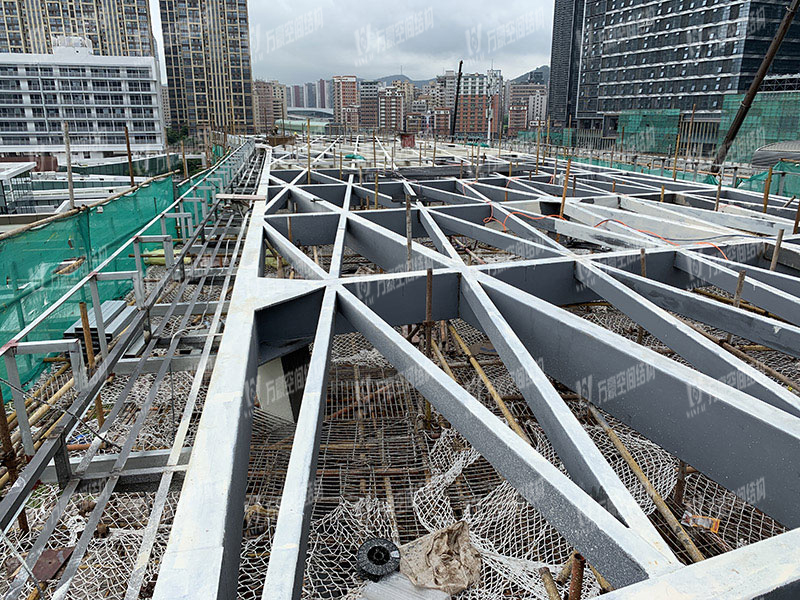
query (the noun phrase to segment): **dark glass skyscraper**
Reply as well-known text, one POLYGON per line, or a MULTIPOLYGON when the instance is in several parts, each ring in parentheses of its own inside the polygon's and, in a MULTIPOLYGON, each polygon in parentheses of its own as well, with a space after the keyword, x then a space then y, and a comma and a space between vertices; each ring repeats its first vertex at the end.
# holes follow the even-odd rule
MULTIPOLYGON (((721 110, 724 95, 742 93, 749 87, 785 11, 787 2, 783 0, 586 0, 585 4, 571 0, 556 0, 556 14, 554 19, 550 103, 550 115, 557 121, 570 114, 583 127, 598 125, 603 119, 627 110, 675 109, 711 113, 721 110), (574 15, 573 36, 564 31, 570 15, 574 15)), ((800 22, 796 22, 785 39, 771 70, 773 74, 800 73, 800 22)))

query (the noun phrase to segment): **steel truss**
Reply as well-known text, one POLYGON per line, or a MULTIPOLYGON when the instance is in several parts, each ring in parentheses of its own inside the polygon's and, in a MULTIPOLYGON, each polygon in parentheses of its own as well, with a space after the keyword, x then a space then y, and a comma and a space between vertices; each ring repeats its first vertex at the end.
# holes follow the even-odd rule
POLYGON ((617 589, 608 598, 675 597, 790 597, 800 589, 800 476, 800 400, 796 393, 693 329, 683 316, 800 358, 800 286, 797 235, 791 235, 793 212, 782 198, 771 197, 764 213, 757 195, 717 187, 576 164, 566 179, 563 165, 522 155, 485 161, 480 173, 452 174, 464 165, 452 154, 444 166, 414 168, 411 180, 403 169, 385 171, 376 186, 356 184, 354 172, 277 170, 278 158, 265 164, 253 208, 225 328, 154 598, 235 598, 257 366, 313 341, 313 349, 264 586, 264 600, 300 598, 311 509, 307 501, 315 477, 333 335, 358 331, 617 589), (732 491, 762 479, 767 493, 754 505, 791 531, 686 567, 679 561, 573 415, 549 377, 732 491), (396 327, 425 322, 427 270, 432 272, 432 319, 462 318, 488 336, 567 470, 563 474, 400 334, 396 327), (600 300, 611 304, 679 355, 692 368, 574 315, 561 307, 600 300), (464 236, 514 255, 504 262, 476 264, 455 246, 453 236, 464 236), (691 293, 692 288, 713 285, 734 295, 742 271, 741 299, 764 310, 756 312, 691 293), (341 259, 348 247, 381 268, 376 275, 343 276, 341 259), (611 399, 601 384, 619 373, 643 373, 652 374, 611 399), (292 279, 266 278, 263 267, 272 248, 297 275, 292 279), (324 269, 302 249, 320 244, 333 245, 330 269, 324 269), (768 267, 779 229, 787 230, 773 271, 768 267))

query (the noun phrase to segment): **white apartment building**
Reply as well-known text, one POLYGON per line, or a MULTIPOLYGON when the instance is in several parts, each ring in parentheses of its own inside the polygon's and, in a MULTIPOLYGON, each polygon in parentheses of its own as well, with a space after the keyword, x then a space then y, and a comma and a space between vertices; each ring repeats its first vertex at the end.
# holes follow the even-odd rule
POLYGON ((161 86, 157 63, 153 57, 127 57, 94 55, 89 41, 83 38, 61 38, 53 43, 53 54, 0 53, 0 153, 9 156, 55 155, 62 164, 65 160, 63 129, 64 121, 69 125, 71 149, 74 158, 102 158, 126 153, 124 126, 128 127, 132 154, 163 153, 166 143, 161 86))

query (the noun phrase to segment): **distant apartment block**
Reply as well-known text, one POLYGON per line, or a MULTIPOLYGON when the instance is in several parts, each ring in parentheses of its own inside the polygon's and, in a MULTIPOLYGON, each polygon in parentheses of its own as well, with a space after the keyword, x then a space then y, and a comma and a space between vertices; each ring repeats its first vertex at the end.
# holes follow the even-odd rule
POLYGON ((387 131, 399 131, 403 129, 403 122, 405 95, 399 90, 391 87, 380 90, 378 94, 378 121, 377 125, 380 130, 387 131))
POLYGON ((489 133, 493 136, 499 135, 502 124, 502 119, 497 117, 500 113, 499 93, 492 96, 480 95, 459 95, 459 105, 456 120, 456 133, 467 137, 486 138, 489 133))
POLYGON ((451 127, 451 110, 444 108, 437 108, 432 110, 433 120, 433 130, 435 135, 440 136, 445 136, 450 135, 451 127))
POLYGON ((513 136, 516 132, 534 127, 545 119, 547 102, 547 86, 538 83, 528 82, 511 83, 508 87, 508 97, 509 133, 513 136))
POLYGON ((380 82, 372 80, 364 80, 359 83, 360 126, 366 128, 374 128, 379 126, 379 91, 381 88, 380 82))
POLYGON ((510 106, 508 116, 508 134, 514 136, 517 132, 526 130, 528 127, 528 109, 527 105, 520 104, 510 106))
POLYGON ((254 133, 253 101, 247 1, 240 0, 160 0, 166 68, 168 81, 171 116, 174 126, 186 125, 193 136, 204 136, 208 130, 226 130, 240 134, 254 133))
POLYGON ((286 92, 286 87, 276 81, 255 80, 253 84, 254 94, 253 93, 254 121, 256 133, 265 133, 271 130, 279 119, 285 119, 287 111, 286 92))
POLYGON ((345 107, 342 112, 342 119, 341 124, 346 131, 357 131, 361 127, 359 122, 360 114, 359 106, 357 104, 345 107))
POLYGON ((359 105, 359 99, 358 82, 356 76, 334 76, 332 81, 333 87, 333 98, 334 120, 336 123, 345 124, 349 121, 352 121, 351 108, 359 105), (346 110, 348 114, 345 114, 346 110))
POLYGON ((17 0, 3 2, 0 12, 0 52, 51 54, 53 50, 53 39, 61 37, 81 37, 89 40, 96 55, 121 56, 155 56, 155 45, 152 33, 149 0, 17 0))
POLYGON ((165 149, 165 135, 159 74, 154 57, 112 57, 93 54, 87 42, 78 37, 58 40, 51 54, 0 53, 0 152, 7 156, 56 155, 62 163, 65 156, 63 122, 69 123, 71 152, 79 158, 101 158, 126 152, 125 125, 128 129, 133 153, 158 153, 165 149))
POLYGON ((316 88, 316 83, 312 82, 304 83, 305 101, 305 108, 317 108, 318 106, 316 88))
POLYGON ((405 80, 394 80, 392 83, 392 87, 396 89, 403 97, 403 107, 405 112, 409 112, 411 110, 411 106, 414 100, 417 89, 413 82, 405 80))
POLYGON ((324 79, 319 79, 315 85, 316 98, 317 102, 316 107, 319 108, 332 108, 328 102, 328 96, 329 82, 324 79))

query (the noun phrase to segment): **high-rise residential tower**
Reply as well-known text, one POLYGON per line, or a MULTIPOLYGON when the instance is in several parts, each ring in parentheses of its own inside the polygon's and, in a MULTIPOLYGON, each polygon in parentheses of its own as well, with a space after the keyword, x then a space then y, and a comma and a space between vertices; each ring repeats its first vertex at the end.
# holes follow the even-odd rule
POLYGON ((202 136, 207 130, 225 131, 239 134, 254 133, 254 122, 247 0, 160 0, 166 67, 169 90, 172 127, 187 126, 191 135, 202 136))
POLYGON ((352 110, 353 108, 357 109, 359 102, 358 84, 356 76, 345 75, 345 76, 333 76, 333 97, 334 121, 340 124, 353 123, 352 110))
POLYGON ((80 37, 90 40, 94 55, 115 56, 156 56, 148 0, 61 0, 57 1, 33 0, 18 0, 13 2, 3 2, 3 8, 0 12, 0 52, 47 54, 53 53, 53 39, 64 37, 80 37))
POLYGON ((359 102, 360 108, 359 121, 361 127, 370 128, 377 127, 379 123, 378 106, 378 98, 381 85, 379 81, 373 80, 362 80, 359 85, 359 102))

